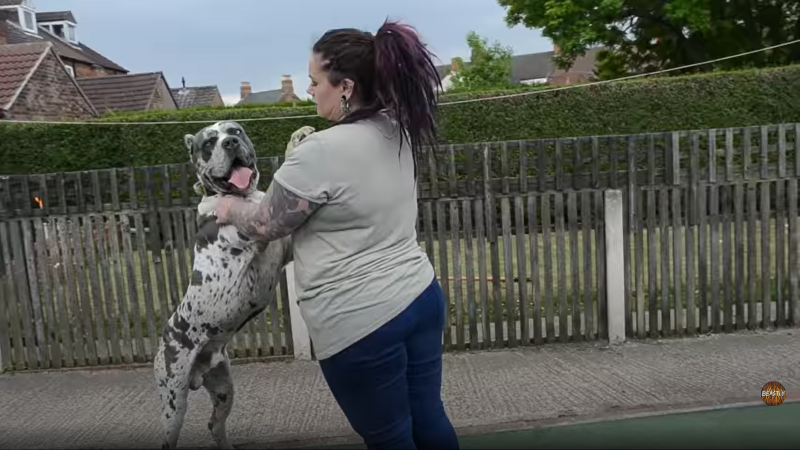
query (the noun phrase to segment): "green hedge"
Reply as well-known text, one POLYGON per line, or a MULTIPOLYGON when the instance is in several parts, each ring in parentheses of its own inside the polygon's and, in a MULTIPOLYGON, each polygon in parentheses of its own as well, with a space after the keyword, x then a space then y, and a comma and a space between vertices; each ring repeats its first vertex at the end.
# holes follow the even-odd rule
MULTIPOLYGON (((439 119, 442 142, 457 143, 614 134, 630 134, 661 131, 741 126, 800 121, 800 65, 781 68, 638 80, 579 87, 497 100, 441 106, 439 119)), ((0 125, 0 174, 56 172, 128 166, 139 166, 186 162, 188 156, 182 144, 182 135, 200 130, 202 124, 114 125, 52 125, 7 123, 0 125)), ((315 114, 314 106, 297 108, 258 107, 194 110, 113 116, 97 120, 109 122, 214 121, 224 119, 272 118, 315 114)), ((304 124, 322 129, 330 125, 323 118, 308 118, 242 122, 261 156, 282 154, 289 135, 304 124)), ((490 97, 508 92, 445 96, 443 102, 490 97)))

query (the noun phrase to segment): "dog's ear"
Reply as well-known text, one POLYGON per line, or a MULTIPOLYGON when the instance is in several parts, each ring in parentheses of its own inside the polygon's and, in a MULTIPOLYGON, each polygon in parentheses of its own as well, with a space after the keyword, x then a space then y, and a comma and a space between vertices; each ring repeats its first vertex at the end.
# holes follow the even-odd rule
POLYGON ((186 134, 184 137, 184 144, 190 153, 191 154, 193 147, 194 135, 190 134, 186 134))

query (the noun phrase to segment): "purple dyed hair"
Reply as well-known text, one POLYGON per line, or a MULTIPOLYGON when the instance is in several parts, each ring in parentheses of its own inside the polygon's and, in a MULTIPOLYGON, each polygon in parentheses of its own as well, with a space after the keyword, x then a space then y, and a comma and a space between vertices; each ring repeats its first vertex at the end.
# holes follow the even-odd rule
POLYGON ((385 109, 399 123, 401 130, 407 137, 413 153, 415 178, 417 173, 417 159, 424 145, 436 145, 437 137, 435 118, 437 101, 436 88, 441 86, 441 80, 433 62, 433 55, 421 41, 415 29, 411 26, 386 20, 375 35, 356 29, 337 29, 326 32, 313 46, 313 51, 322 55, 329 80, 336 87, 346 78, 354 82, 354 96, 361 106, 338 123, 350 123, 368 118, 385 109))

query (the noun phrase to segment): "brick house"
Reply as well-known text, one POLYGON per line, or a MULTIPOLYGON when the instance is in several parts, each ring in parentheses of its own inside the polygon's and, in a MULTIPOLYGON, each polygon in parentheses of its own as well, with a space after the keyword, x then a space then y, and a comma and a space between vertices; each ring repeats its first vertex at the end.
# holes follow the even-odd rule
POLYGON ((295 93, 292 80, 289 75, 283 75, 281 79, 281 88, 273 90, 265 91, 253 92, 249 82, 243 81, 240 88, 240 100, 236 105, 261 105, 272 104, 280 102, 296 102, 301 101, 295 93))
POLYGON ((219 107, 224 106, 224 102, 217 85, 186 87, 185 79, 182 79, 182 87, 178 88, 172 89, 172 95, 177 103, 179 109, 205 107, 219 107))
MULTIPOLYGON (((548 84, 556 86, 586 82, 593 79, 597 53, 602 49, 598 48, 591 49, 584 55, 577 58, 568 70, 558 69, 552 58, 559 53, 559 48, 555 44, 552 51, 518 55, 512 56, 511 82, 515 84, 548 84)), ((443 90, 447 91, 450 85, 450 81, 456 69, 455 57, 449 65, 436 66, 442 81, 443 90)))
POLYGON ((76 78, 77 83, 100 114, 119 112, 140 112, 179 109, 176 101, 162 72, 116 75, 97 77, 76 78))
POLYGON ((77 22, 71 11, 36 12, 32 0, 0 0, 0 22, 5 21, 8 26, 7 44, 15 44, 45 42, 52 43, 55 51, 69 72, 77 78, 99 76, 127 74, 127 70, 79 41, 77 22))
MULTIPOLYGON (((95 117, 97 113, 92 104, 61 62, 51 42, 0 45, 0 101, 0 119, 31 120, 51 120, 68 119, 79 120, 95 117)), ((0 24, 1 33, 4 24, 0 24)))

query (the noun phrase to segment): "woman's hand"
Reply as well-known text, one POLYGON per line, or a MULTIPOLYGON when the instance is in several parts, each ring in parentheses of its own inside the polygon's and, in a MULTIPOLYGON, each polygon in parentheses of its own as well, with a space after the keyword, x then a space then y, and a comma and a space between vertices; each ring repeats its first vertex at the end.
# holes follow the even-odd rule
MULTIPOLYGON (((216 205, 215 214, 217 218, 216 223, 220 225, 232 224, 235 214, 232 214, 232 210, 236 212, 248 206, 243 198, 234 196, 226 196, 221 198, 216 205)), ((258 205, 253 205, 254 209, 258 205)))

